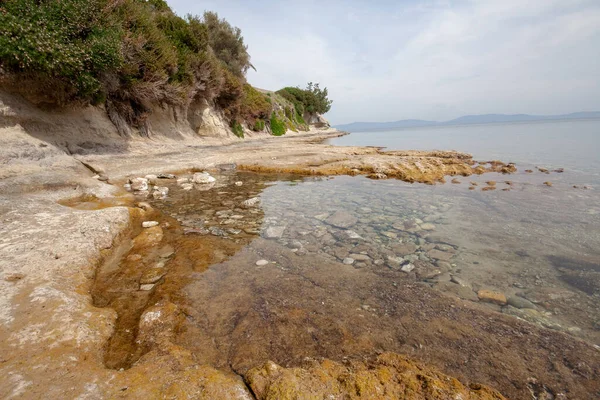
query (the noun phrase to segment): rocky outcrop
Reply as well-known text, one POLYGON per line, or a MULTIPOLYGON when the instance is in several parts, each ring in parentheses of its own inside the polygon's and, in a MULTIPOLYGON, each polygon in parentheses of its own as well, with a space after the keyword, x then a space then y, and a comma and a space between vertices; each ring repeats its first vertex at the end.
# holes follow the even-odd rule
POLYGON ((257 399, 264 400, 280 400, 304 398, 325 399, 408 399, 416 400, 461 399, 500 400, 504 398, 500 393, 483 385, 473 384, 466 386, 456 379, 443 374, 432 368, 424 366, 398 354, 384 353, 371 363, 356 362, 344 365, 328 360, 318 361, 309 359, 303 368, 284 368, 270 361, 266 362, 262 367, 251 369, 245 377, 257 399))
POLYGON ((326 129, 330 128, 330 123, 323 116, 323 115, 316 113, 305 113, 304 118, 307 124, 316 128, 322 129, 326 129))

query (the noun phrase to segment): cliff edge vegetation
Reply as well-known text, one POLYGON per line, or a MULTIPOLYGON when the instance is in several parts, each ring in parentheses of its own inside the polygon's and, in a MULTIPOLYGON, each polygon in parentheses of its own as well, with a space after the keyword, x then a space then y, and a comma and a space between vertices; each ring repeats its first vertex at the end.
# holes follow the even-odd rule
POLYGON ((164 0, 5 0, 0 3, 0 87, 19 94, 40 107, 64 107, 76 105, 93 105, 103 107, 121 135, 127 136, 135 132, 147 137, 150 133, 149 117, 156 108, 172 108, 178 116, 189 116, 197 108, 213 107, 237 136, 243 136, 245 131, 266 131, 278 136, 289 130, 308 130, 309 121, 320 121, 318 115, 328 111, 332 102, 327 97, 327 89, 321 89, 318 84, 309 83, 306 89, 286 88, 274 93, 258 90, 246 82, 246 72, 253 67, 241 30, 212 12, 182 17, 175 14, 164 0))

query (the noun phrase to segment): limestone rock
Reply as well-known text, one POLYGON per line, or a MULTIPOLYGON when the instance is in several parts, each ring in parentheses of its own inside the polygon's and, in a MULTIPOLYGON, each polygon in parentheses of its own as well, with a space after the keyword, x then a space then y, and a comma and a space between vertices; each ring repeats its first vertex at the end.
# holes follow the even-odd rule
POLYGON ((351 227, 357 223, 358 219, 349 213, 345 211, 337 211, 327 218, 325 222, 336 227, 345 229, 351 227))
POLYGON ((242 202, 242 207, 247 208, 253 207, 259 204, 260 202, 260 198, 256 197, 245 200, 245 201, 242 202))
POLYGON ((264 260, 266 259, 262 259, 255 262, 257 263, 254 263, 258 266, 264 266, 270 263, 268 262, 270 261, 264 260))
POLYGON ((198 173, 195 173, 192 178, 192 182, 198 184, 208 184, 213 183, 217 180, 216 179, 206 172, 202 172, 198 173))
POLYGON ((478 291, 477 295, 480 301, 485 302, 501 305, 507 305, 507 299, 504 294, 500 292, 482 289, 478 291))
POLYGON ((454 399, 503 400, 504 398, 499 392, 479 384, 465 386, 456 379, 443 374, 432 368, 426 367, 398 354, 384 353, 371 363, 355 362, 346 366, 329 360, 318 361, 307 359, 304 368, 284 368, 271 361, 266 362, 262 367, 253 368, 244 375, 257 400, 299 399, 394 399, 429 400, 454 399))
POLYGON ((148 179, 144 178, 139 178, 139 177, 131 180, 130 185, 131 185, 131 189, 135 191, 147 191, 148 189, 148 179))
POLYGON ((282 237, 286 227, 284 226, 271 226, 266 229, 264 233, 264 237, 268 239, 278 239, 282 237))
POLYGON ((142 227, 145 228, 149 228, 160 225, 159 224, 159 222, 155 221, 146 221, 142 222, 142 227))

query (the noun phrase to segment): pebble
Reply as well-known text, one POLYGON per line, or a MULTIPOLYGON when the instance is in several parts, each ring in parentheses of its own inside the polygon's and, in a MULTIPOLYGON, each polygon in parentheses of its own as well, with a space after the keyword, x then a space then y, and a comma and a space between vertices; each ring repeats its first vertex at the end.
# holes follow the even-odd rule
POLYGON ((241 206, 245 208, 247 208, 255 206, 260 203, 260 198, 256 197, 245 200, 241 204, 241 206))
POLYGON ((266 259, 262 259, 257 261, 256 260, 256 265, 259 266, 263 266, 269 264, 269 261, 265 260, 266 259))
POLYGON ((173 174, 158 174, 157 177, 159 179, 174 179, 177 177, 173 174))
POLYGON ((358 219, 345 211, 336 211, 333 215, 329 216, 325 221, 327 223, 336 227, 345 229, 350 227, 354 225, 358 222, 358 219))
POLYGON ((152 289, 156 285, 154 284, 144 284, 140 285, 140 290, 144 291, 148 291, 152 289))
POLYGON ((264 233, 264 237, 268 239, 277 239, 281 238, 284 232, 286 227, 284 226, 271 226, 266 229, 264 233))
POLYGON ((235 185, 238 186, 242 186, 243 184, 243 182, 242 181, 239 181, 235 182, 235 185))
POLYGON ((463 287, 470 287, 470 284, 459 277, 455 275, 451 275, 451 277, 450 281, 463 287))
POLYGON ((142 222, 142 228, 148 228, 153 227, 159 225, 159 222, 155 221, 146 221, 142 222))
POLYGON ((353 264, 355 260, 352 258, 348 257, 343 259, 343 264, 347 265, 351 265, 353 264))
POLYGON ((401 267, 401 271, 408 273, 414 270, 415 266, 413 264, 409 263, 401 267))
POLYGON ((424 223, 419 225, 422 230, 425 230, 430 231, 435 230, 435 225, 431 223, 424 223))
POLYGON ((148 190, 148 179, 144 178, 135 178, 130 181, 131 186, 131 189, 135 191, 144 191, 148 190))
POLYGON ((216 181, 216 179, 206 172, 202 172, 198 173, 195 173, 192 178, 192 182, 198 184, 208 184, 212 183, 216 181))

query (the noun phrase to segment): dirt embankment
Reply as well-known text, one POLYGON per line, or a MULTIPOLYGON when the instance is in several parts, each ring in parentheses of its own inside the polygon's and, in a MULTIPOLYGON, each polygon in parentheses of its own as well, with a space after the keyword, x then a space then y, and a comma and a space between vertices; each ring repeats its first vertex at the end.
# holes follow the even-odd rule
MULTIPOLYGON (((97 265, 115 254, 116 245, 130 236, 133 224, 143 211, 130 207, 134 199, 115 184, 133 176, 187 169, 209 169, 220 164, 236 163, 243 170, 313 174, 363 174, 379 179, 393 177, 410 181, 431 183, 442 180, 447 175, 467 175, 493 170, 510 172, 514 166, 497 163, 477 164, 468 155, 452 152, 385 152, 372 148, 340 148, 322 144, 324 138, 340 134, 333 130, 276 138, 260 136, 243 141, 232 136, 214 136, 203 138, 178 126, 176 121, 165 122, 160 133, 146 139, 120 137, 102 111, 94 108, 57 113, 38 110, 14 97, 2 96, 0 107, 0 320, 0 398, 188 398, 296 398, 309 383, 321 394, 341 398, 374 397, 441 398, 457 397, 491 399, 502 398, 500 394, 480 385, 467 386, 435 370, 394 355, 384 355, 373 361, 344 365, 327 361, 313 361, 302 369, 288 369, 269 363, 250 370, 242 377, 197 363, 193 354, 185 348, 167 341, 143 355, 131 368, 123 371, 105 368, 105 351, 109 339, 119 324, 117 314, 112 308, 96 308, 90 295, 97 265), (109 199, 92 212, 60 205, 59 200, 88 195, 109 199)), ((586 377, 597 375, 595 360, 588 365, 574 367, 584 378, 569 374, 569 387, 582 386, 589 392, 591 387, 586 377)), ((148 318, 161 324, 159 331, 167 333, 172 326, 159 307, 148 318)), ((167 312, 170 304, 161 302, 167 312)))

